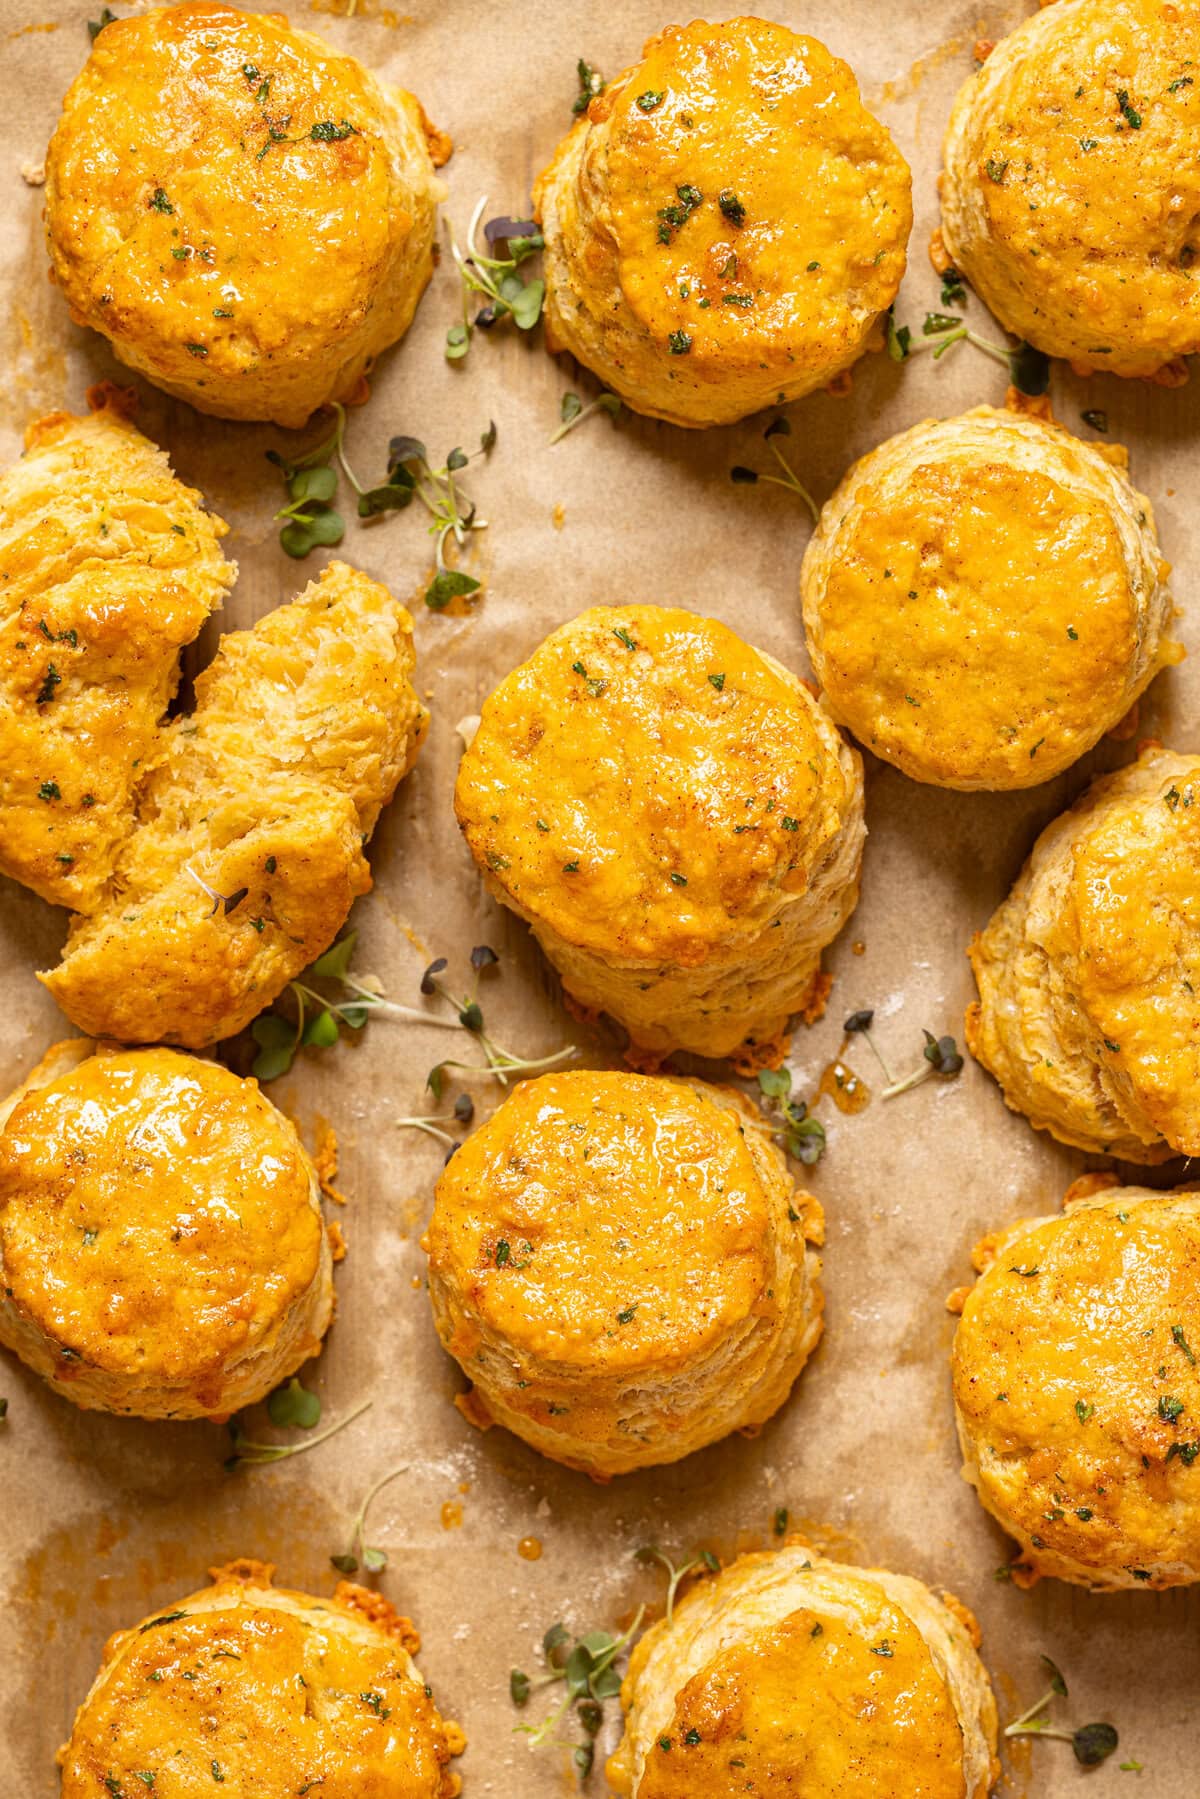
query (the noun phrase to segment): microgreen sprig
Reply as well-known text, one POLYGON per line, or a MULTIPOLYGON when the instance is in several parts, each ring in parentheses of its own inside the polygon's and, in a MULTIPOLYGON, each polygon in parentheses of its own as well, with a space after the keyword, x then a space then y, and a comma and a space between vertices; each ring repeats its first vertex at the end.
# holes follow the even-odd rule
POLYGON ((511 316, 520 330, 533 330, 541 316, 545 295, 545 282, 539 277, 524 278, 516 272, 527 259, 544 248, 544 239, 536 222, 503 217, 492 219, 483 227, 487 250, 479 248, 477 235, 488 197, 484 196, 477 202, 468 227, 465 252, 460 246, 448 218, 446 224, 451 253, 460 276, 462 320, 447 331, 445 354, 448 360, 459 361, 467 357, 474 328, 489 329, 506 316, 511 316), (482 295, 486 303, 471 319, 470 295, 482 295))
POLYGON ((317 546, 331 546, 341 542, 345 531, 345 521, 331 504, 337 490, 338 478, 332 463, 335 457, 344 462, 343 441, 346 415, 343 407, 335 401, 332 406, 336 422, 331 433, 303 455, 289 460, 273 449, 266 452, 267 459, 282 471, 289 502, 275 514, 275 518, 284 521, 280 533, 280 544, 287 554, 299 560, 317 546))
MULTIPOLYGON (((526 1059, 503 1047, 487 1033, 477 995, 479 975, 500 960, 488 945, 475 946, 470 955, 476 978, 475 988, 469 996, 454 997, 435 978, 448 965, 445 958, 436 959, 421 976, 420 991, 426 996, 439 995, 452 1007, 450 1014, 388 1000, 377 977, 355 975, 350 965, 358 934, 352 931, 338 941, 304 972, 308 978, 338 983, 345 995, 337 999, 327 998, 302 977, 288 984, 297 1015, 294 1022, 273 1011, 262 1015, 251 1025, 251 1034, 260 1051, 251 1068, 258 1081, 267 1082, 287 1072, 301 1046, 325 1048, 337 1043, 341 1028, 361 1029, 372 1016, 448 1030, 464 1029, 479 1040, 486 1059, 484 1064, 445 1059, 431 1071, 427 1084, 440 1101, 444 1088, 444 1070, 454 1068, 486 1073, 505 1086, 511 1073, 536 1071, 553 1066, 576 1053, 574 1044, 543 1058, 526 1059)), ((470 1112, 455 1110, 461 1122, 469 1122, 470 1112)), ((420 1120, 420 1128, 428 1128, 433 1121, 420 1120)))
POLYGON ((994 344, 970 329, 959 316, 929 311, 925 317, 920 338, 914 339, 911 326, 897 326, 893 312, 889 311, 887 321, 887 348, 889 357, 900 364, 924 350, 931 351, 935 362, 958 342, 966 341, 1006 365, 1013 384, 1025 395, 1035 397, 1044 394, 1049 386, 1049 357, 1022 340, 1014 347, 994 344))
POLYGON ((474 1102, 468 1094, 462 1093, 457 1097, 451 1115, 411 1116, 395 1120, 399 1127, 419 1130, 447 1146, 448 1152, 447 1159, 459 1146, 459 1142, 444 1127, 448 1125, 464 1125, 470 1123, 474 1116, 474 1102))
POLYGON ((736 465, 730 471, 730 477, 734 484, 749 485, 765 482, 782 486, 797 494, 808 508, 815 525, 819 519, 819 508, 811 495, 803 485, 775 440, 778 436, 791 436, 791 424, 787 418, 779 417, 772 421, 762 433, 782 472, 778 474, 764 473, 743 465, 736 465))
POLYGON ((390 440, 385 483, 365 490, 351 474, 350 479, 359 495, 358 512, 363 519, 378 516, 388 511, 406 509, 416 498, 430 514, 429 533, 435 537, 435 575, 424 595, 427 607, 441 611, 455 598, 477 593, 481 582, 459 569, 448 566, 445 551, 451 538, 460 551, 466 546, 471 532, 487 529, 487 521, 478 517, 476 505, 462 493, 456 478, 472 460, 489 455, 497 440, 497 427, 490 420, 476 451, 468 454, 460 446, 452 449, 441 467, 433 468, 424 443, 412 436, 396 436, 390 440))
MULTIPOLYGON (((470 961, 475 974, 475 983, 469 995, 457 996, 447 990, 438 978, 448 965, 446 958, 438 958, 426 968, 421 979, 420 990, 425 995, 437 994, 453 1008, 456 1014, 455 1022, 477 1038, 484 1053, 488 1072, 504 1087, 511 1073, 535 1072, 555 1065, 575 1054, 574 1044, 542 1058, 531 1059, 516 1055, 499 1044, 486 1030, 483 1012, 478 1000, 479 979, 483 971, 498 964, 500 958, 488 945, 480 945, 472 949, 470 961)), ((446 1060, 434 1066, 427 1079, 427 1085, 437 1099, 441 1099, 444 1088, 444 1074, 447 1069, 478 1069, 478 1064, 446 1060)))
POLYGON ((331 1565, 339 1572, 349 1575, 357 1572, 361 1569, 369 1573, 380 1573, 388 1567, 387 1553, 380 1548, 367 1545, 365 1539, 365 1525, 367 1512, 377 1495, 393 1480, 409 1468, 404 1464, 393 1468, 378 1479, 368 1490, 353 1521, 347 1550, 330 1557, 331 1565))
POLYGON ((368 1399, 325 1430, 304 1440, 289 1444, 264 1444, 249 1439, 244 1433, 239 1417, 232 1418, 227 1426, 233 1446, 233 1452, 224 1463, 226 1471, 232 1472, 244 1467, 265 1465, 289 1458, 312 1449, 337 1434, 368 1410, 373 1402, 368 1399))
POLYGON ((1068 1687, 1060 1671, 1051 1659, 1043 1654, 1040 1659, 1049 1676, 1050 1685, 1046 1693, 1030 1708, 1005 1728, 1004 1737, 1039 1736, 1070 1742, 1076 1759, 1082 1766, 1096 1766, 1117 1750, 1119 1739, 1118 1732, 1112 1725, 1101 1722, 1088 1724, 1072 1730, 1054 1729, 1045 1713, 1055 1698, 1068 1696, 1068 1687))
POLYGON ((510 1695, 515 1705, 524 1707, 533 1689, 563 1681, 566 1690, 561 1702, 539 1726, 519 1724, 513 1728, 527 1735, 532 1750, 547 1742, 572 1706, 577 1706, 577 1717, 586 1739, 575 1747, 573 1760, 582 1780, 591 1770, 594 1758, 594 1740, 602 1724, 604 1702, 620 1692, 621 1676, 614 1662, 638 1631, 646 1608, 640 1606, 629 1628, 617 1638, 607 1631, 592 1631, 572 1641, 564 1625, 556 1623, 543 1637, 543 1651, 549 1672, 535 1681, 515 1667, 510 1674, 510 1695))
POLYGON ((888 1083, 893 1085, 895 1078, 871 1034, 871 1027, 874 1017, 873 1009, 860 1009, 850 1014, 843 1022, 843 1031, 848 1036, 861 1035, 878 1063, 888 1083))
POLYGON ((922 1063, 910 1074, 894 1081, 880 1093, 881 1100, 891 1099, 916 1087, 935 1074, 943 1079, 953 1079, 962 1071, 964 1060, 953 1037, 948 1035, 936 1038, 927 1030, 923 1030, 924 1044, 922 1063))
POLYGON ((813 1165, 822 1157, 826 1147, 826 1132, 820 1121, 810 1114, 804 1101, 791 1098, 792 1077, 789 1068, 762 1069, 757 1077, 760 1094, 781 1112, 782 1121, 778 1126, 767 1122, 765 1127, 773 1137, 782 1140, 788 1153, 805 1165, 813 1165))
POLYGON ((346 522, 332 504, 338 488, 338 466, 357 496, 357 515, 365 520, 406 509, 417 499, 430 514, 429 532, 436 538, 435 573, 424 597, 430 609, 443 610, 453 598, 477 592, 479 580, 447 564, 446 551, 450 540, 462 551, 472 532, 487 529, 487 521, 478 517, 476 507, 462 491, 457 478, 473 459, 489 456, 497 440, 497 427, 490 420, 476 451, 468 454, 459 446, 450 451, 443 466, 434 468, 423 441, 405 434, 390 439, 385 481, 368 488, 356 476, 344 448, 346 413, 340 403, 332 403, 336 423, 328 436, 302 455, 290 460, 272 449, 266 457, 283 472, 289 502, 274 515, 282 521, 280 544, 291 557, 304 558, 313 548, 341 543, 346 522))
POLYGON ((549 445, 555 445, 579 424, 598 412, 605 412, 615 420, 622 409, 622 403, 618 396, 610 392, 603 392, 586 405, 575 392, 568 392, 563 395, 560 407, 560 424, 548 440, 549 445))
POLYGON ((647 1566, 654 1561, 659 1563, 667 1570, 668 1582, 665 1600, 665 1618, 668 1623, 672 1620, 675 1602, 680 1584, 684 1579, 700 1570, 714 1574, 720 1572, 721 1565, 717 1556, 711 1551, 700 1551, 688 1560, 676 1566, 665 1552, 656 1544, 646 1544, 634 1552, 634 1559, 647 1566))

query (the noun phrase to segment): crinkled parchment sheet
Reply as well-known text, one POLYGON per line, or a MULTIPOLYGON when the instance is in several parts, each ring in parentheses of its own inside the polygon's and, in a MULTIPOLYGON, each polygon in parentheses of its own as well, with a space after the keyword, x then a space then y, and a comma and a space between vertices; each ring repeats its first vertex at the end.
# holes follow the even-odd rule
MULTIPOLYGON (((948 1586, 976 1609, 1005 1718, 1041 1691, 1038 1651, 1051 1652, 1071 1682, 1070 1719, 1112 1718, 1122 1751, 1085 1776, 1064 1743, 1027 1744, 1009 1759, 1009 1793, 1194 1795, 1200 1596, 1182 1591, 1097 1597, 1048 1581, 1027 1594, 992 1579, 1009 1550, 959 1477, 948 1382, 948 1291, 970 1277, 969 1246, 990 1227, 1052 1208, 1087 1162, 1012 1118, 979 1068, 845 1119, 824 1104, 829 1150, 810 1180, 828 1210, 827 1335, 788 1405, 762 1433, 603 1487, 552 1465, 499 1430, 480 1436, 451 1405, 460 1381, 433 1332, 418 1245, 442 1151, 395 1120, 428 1109, 424 1075, 452 1041, 441 1033, 375 1021, 356 1043, 308 1054, 270 1090, 311 1140, 324 1119, 338 1131, 348 1257, 338 1272, 338 1321, 309 1375, 331 1420, 369 1396, 373 1408, 327 1448, 229 1478, 218 1426, 149 1424, 78 1413, 6 1356, 0 1374, 10 1413, 1 1431, 0 1789, 36 1799, 58 1792, 53 1759, 111 1632, 203 1583, 208 1565, 242 1554, 274 1560, 284 1581, 328 1593, 350 1518, 373 1477, 407 1463, 373 1509, 369 1537, 389 1551, 381 1588, 420 1625, 423 1667, 445 1712, 467 1728, 466 1794, 536 1799, 573 1790, 569 1748, 529 1752, 507 1695, 510 1664, 533 1670, 546 1626, 614 1626, 662 1588, 630 1558, 648 1538, 685 1551, 762 1544, 779 1505, 824 1548, 948 1586), (528 1535, 545 1546, 534 1563, 517 1555, 528 1535)), ((416 611, 420 684, 434 711, 430 741, 373 841, 374 892, 356 907, 360 965, 409 1000, 425 960, 444 953, 461 976, 472 944, 490 941, 502 957, 486 988, 488 1020, 503 1041, 540 1055, 573 1039, 597 1065, 613 1060, 615 1040, 569 1021, 524 930, 486 900, 452 818, 458 722, 552 628, 592 603, 651 599, 712 613, 805 673, 796 576, 810 525, 802 505, 776 488, 733 487, 731 464, 765 464, 760 420, 701 435, 633 417, 594 417, 551 450, 562 392, 595 385, 506 327, 476 338, 465 366, 445 363, 442 339, 457 315, 457 277, 445 256, 405 343, 384 358, 347 437, 358 470, 381 473, 389 435, 413 432, 441 454, 497 422, 496 452, 466 483, 490 524, 477 546, 487 594, 467 617, 416 611)), ((838 1046, 843 1015, 873 1005, 879 1042, 894 1066, 917 1061, 922 1027, 957 1035, 971 990, 964 946, 1006 890, 1035 834, 1098 769, 1127 760, 1134 745, 1108 741, 1065 776, 1027 794, 962 796, 918 786, 867 759, 869 841, 861 906, 827 962, 836 979, 828 1018, 795 1038, 795 1085, 807 1094, 838 1046)), ((569 120, 579 55, 612 75, 672 13, 667 0, 525 1, 380 1, 296 0, 292 16, 415 93, 455 141, 447 209, 462 234, 477 197, 516 215, 569 120)), ((126 378, 100 340, 72 327, 46 275, 39 189, 22 176, 41 161, 65 88, 85 59, 94 0, 2 0, 2 456, 16 456, 27 419, 56 406, 80 409, 92 381, 126 378)), ((1029 9, 1013 0, 777 3, 764 10, 845 55, 914 169, 917 221, 898 315, 917 324, 939 295, 927 258, 941 133, 978 38, 999 36, 1029 9)), ((1055 410, 1078 429, 1082 408, 1103 406, 1157 512, 1193 659, 1156 680, 1142 711, 1142 730, 1182 749, 1200 749, 1194 381, 1176 392, 1099 377, 1085 384, 1054 368, 1055 410)), ((140 383, 142 425, 233 527, 226 545, 243 570, 223 624, 242 627, 294 593, 321 563, 287 561, 270 520, 281 488, 263 453, 282 433, 207 420, 140 383)), ((963 345, 942 361, 865 358, 848 397, 801 401, 790 446, 802 479, 823 500, 854 456, 925 416, 1004 398, 1004 369, 963 345)), ((1 886, 4 1014, 0 1082, 6 1091, 68 1026, 32 975, 55 960, 67 920, 20 887, 1 886)), ((430 552, 417 510, 349 531, 340 553, 406 597, 421 595, 430 552)), ((481 1080, 471 1085, 482 1116, 500 1095, 481 1080)))

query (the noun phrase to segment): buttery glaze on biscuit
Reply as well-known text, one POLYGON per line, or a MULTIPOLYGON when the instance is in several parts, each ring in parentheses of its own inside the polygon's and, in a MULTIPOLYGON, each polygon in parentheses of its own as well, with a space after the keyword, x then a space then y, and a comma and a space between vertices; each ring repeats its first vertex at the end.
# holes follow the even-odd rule
POLYGON ((154 1418, 223 1416, 256 1402, 318 1350, 333 1313, 331 1255, 316 1172, 293 1127, 257 1089, 220 1066, 165 1049, 113 1052, 82 1039, 56 1045, 0 1110, 0 1340, 64 1396, 83 1408, 154 1418))
POLYGON ((1146 1164, 1200 1150, 1200 759, 1150 746, 1135 763, 1094 783, 1074 806, 1043 830, 1013 890, 969 949, 981 998, 966 1014, 969 1049, 1000 1082, 1007 1104, 1065 1143, 1146 1164))
POLYGON ((626 1799, 728 1799, 792 1791, 860 1799, 903 1794, 908 1799, 984 1799, 998 1775, 995 1700, 977 1652, 978 1632, 971 1614, 948 1594, 942 1602, 918 1580, 877 1569, 860 1569, 823 1560, 799 1543, 778 1550, 742 1556, 719 1576, 697 1582, 666 1618, 653 1625, 636 1644, 622 1689, 626 1734, 606 1770, 612 1788, 626 1799))
POLYGON ((953 1353, 955 1405, 965 1473, 986 1508, 1018 1543, 1024 1569, 1097 1589, 1164 1588, 1200 1580, 1200 1375, 1200 1194, 1115 1187, 1074 1201, 1061 1215, 1025 1220, 976 1248, 980 1277, 965 1301, 953 1353))
POLYGON ((462 760, 454 799, 460 825, 491 892, 525 919, 576 1001, 615 1016, 637 1045, 655 1054, 683 1047, 714 1058, 775 1038, 811 998, 822 951, 854 909, 864 835, 861 762, 797 678, 719 622, 681 611, 641 605, 590 610, 555 633, 485 701, 478 733, 462 760))
POLYGON ((375 356, 405 333, 432 270, 436 204, 442 193, 428 146, 442 162, 450 152, 410 94, 386 88, 358 63, 307 32, 290 30, 284 14, 246 12, 213 0, 191 1, 105 24, 67 97, 46 157, 46 231, 54 275, 76 321, 107 336, 117 357, 163 389, 216 416, 299 426, 324 402, 351 399, 375 356))
POLYGON ((51 902, 85 913, 97 906, 132 818, 135 792, 178 678, 179 650, 195 638, 234 580, 237 566, 224 560, 218 545, 227 525, 204 509, 200 495, 174 478, 165 455, 122 416, 110 394, 90 417, 55 412, 29 425, 24 456, 0 477, 0 869, 51 902))
POLYGON ((554 1459, 602 1477, 677 1459, 737 1429, 762 1423, 782 1405, 822 1331, 820 1264, 805 1239, 821 1240, 821 1209, 794 1187, 760 1113, 734 1090, 625 1072, 568 1071, 524 1082, 450 1160, 438 1184, 433 1219, 425 1240, 435 1321, 443 1344, 465 1369, 491 1417, 554 1459))
POLYGON ((136 825, 118 856, 112 880, 91 916, 74 920, 58 968, 39 976, 75 1025, 95 1037, 202 1047, 239 1031, 332 942, 356 898, 372 884, 363 848, 383 807, 417 756, 429 719, 412 686, 412 617, 381 585, 336 561, 295 600, 266 615, 252 630, 226 635, 211 666, 196 680, 196 710, 166 727, 138 798, 136 825))
POLYGON ((1180 359, 1200 349, 1200 233, 1199 90, 1197 68, 1200 10, 1195 0, 1058 0, 1033 14, 995 47, 958 95, 947 134, 942 182, 942 236, 946 253, 1007 329, 1079 369, 1176 381, 1187 377, 1180 359))
POLYGON ((568 350, 640 412, 692 427, 723 424, 821 387, 882 341, 877 323, 894 299, 903 275, 912 216, 910 171, 883 126, 863 106, 852 71, 816 40, 759 19, 672 26, 647 42, 642 61, 612 80, 564 140, 534 189, 545 238, 547 347, 568 350))
POLYGON ((149 1788, 179 1799, 211 1799, 222 1785, 247 1799, 287 1799, 307 1791, 328 1799, 456 1799, 462 1783, 448 1765, 465 1743, 460 1729, 442 1719, 412 1655, 421 1647, 415 1629, 380 1594, 344 1581, 325 1599, 271 1585, 272 1567, 249 1560, 212 1570, 213 1583, 108 1639, 100 1672, 77 1713, 70 1738, 60 1751, 63 1799, 108 1799, 149 1788))
POLYGON ((1182 647, 1165 635, 1173 610, 1149 501, 1129 484, 1123 448, 1082 443, 1047 417, 983 406, 954 419, 925 422, 879 445, 852 467, 826 505, 804 556, 801 581, 807 642, 827 707, 863 744, 916 780, 959 789, 1009 789, 1037 785, 1064 770, 1122 718, 1161 667, 1182 659, 1182 647))

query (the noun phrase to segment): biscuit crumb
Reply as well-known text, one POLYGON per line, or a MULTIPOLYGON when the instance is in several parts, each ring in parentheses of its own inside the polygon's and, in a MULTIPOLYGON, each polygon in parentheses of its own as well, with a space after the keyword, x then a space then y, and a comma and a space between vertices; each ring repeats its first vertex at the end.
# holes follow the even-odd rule
MULTIPOLYGON (((346 1197, 333 1185, 338 1169, 338 1149, 336 1133, 329 1124, 323 1123, 319 1127, 319 1133, 314 1158, 314 1165, 322 1194, 341 1206, 346 1204, 346 1197)), ((331 1226, 331 1231, 337 1227, 331 1226)))

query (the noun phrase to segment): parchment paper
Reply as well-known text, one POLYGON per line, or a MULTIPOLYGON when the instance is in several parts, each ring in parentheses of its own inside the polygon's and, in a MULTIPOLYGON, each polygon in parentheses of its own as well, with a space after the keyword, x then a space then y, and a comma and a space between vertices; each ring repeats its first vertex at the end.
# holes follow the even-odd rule
MULTIPOLYGON (((1010 1550, 959 1477, 948 1382, 948 1290, 970 1278, 969 1247, 985 1230, 1052 1207, 1088 1161, 1033 1133, 978 1067, 847 1119, 822 1104, 830 1147, 810 1179, 828 1209, 827 1336, 785 1410, 752 1442, 738 1437, 674 1466, 599 1486, 549 1463, 499 1430, 479 1436, 451 1406, 460 1382, 433 1332, 418 1242, 443 1152, 395 1120, 432 1109, 423 1078, 456 1041, 444 1033, 374 1021, 357 1043, 306 1056, 270 1090, 311 1139, 322 1119, 338 1131, 349 1256, 338 1272, 338 1320, 309 1379, 332 1421, 366 1397, 373 1408, 334 1442, 280 1465, 226 1477, 221 1428, 131 1422, 77 1412, 7 1356, 0 1366, 10 1416, 0 1428, 0 1791, 45 1799, 58 1792, 53 1760, 111 1632, 203 1583, 208 1565, 242 1554, 273 1560, 283 1581, 326 1593, 362 1492, 385 1469, 408 1465, 373 1508, 368 1536, 390 1553, 382 1589, 420 1625, 423 1666, 444 1711, 467 1728, 467 1798, 537 1799, 574 1790, 568 1747, 529 1752, 507 1694, 510 1665, 533 1671, 546 1626, 614 1627, 663 1586, 630 1558, 650 1538, 678 1551, 762 1544, 780 1505, 825 1549, 947 1585, 977 1610, 1004 1719, 1043 1690, 1038 1652, 1053 1654, 1072 1687, 1063 1718, 1116 1722, 1122 1750, 1085 1776, 1064 1743, 1027 1744, 1008 1758, 1008 1793, 1195 1795, 1198 1594, 1092 1596, 1048 1580, 1027 1595, 992 1578, 1010 1550), (528 1535, 545 1546, 535 1563, 517 1555, 528 1535)), ((488 1022, 503 1041, 536 1055, 573 1041, 597 1064, 613 1061, 618 1040, 569 1021, 524 929, 485 900, 451 814, 458 720, 553 627, 593 603, 644 598, 711 612, 806 674, 796 582, 809 519, 790 495, 730 484, 731 464, 767 465, 761 420, 705 434, 599 415, 551 450, 562 391, 596 385, 508 328, 477 336, 465 366, 447 365, 441 344, 458 313, 457 279, 446 256, 404 345, 384 358, 346 440, 360 474, 380 479, 390 434, 416 433, 440 455, 497 420, 498 448, 465 482, 490 526, 478 539, 487 597, 464 619, 417 611, 420 683, 434 708, 430 742, 373 841, 374 892, 357 906, 358 963, 409 1002, 426 959, 444 953, 461 981, 472 944, 490 941, 503 959, 484 992, 488 1022)), ((874 1006, 879 1044, 895 1067, 916 1065, 923 1027, 957 1036, 971 989, 964 947, 1006 890, 1036 832, 1097 770, 1128 759, 1135 745, 1108 741, 1065 776, 1027 794, 962 796, 915 785, 868 759, 868 842, 862 903, 827 963, 837 979, 827 1019, 795 1040, 795 1087, 810 1096, 851 1009, 874 1006)), ((448 208, 461 235, 481 193, 494 213, 521 214, 534 177, 569 124, 578 56, 614 75, 673 14, 668 1, 414 0, 403 14, 373 1, 297 0, 292 17, 414 91, 455 140, 448 208)), ((40 193, 20 172, 41 160, 64 90, 87 55, 89 0, 4 0, 0 10, 3 399, 0 450, 8 461, 29 418, 58 405, 80 410, 90 382, 128 379, 99 339, 74 328, 46 276, 40 193)), ((844 54, 914 168, 917 218, 898 315, 916 324, 940 299, 927 259, 941 133, 977 37, 999 37, 1029 9, 1020 3, 779 0, 766 11, 844 54)), ((1200 748, 1195 435, 1197 384, 1171 392, 1101 377, 1082 384, 1056 365, 1052 397, 1066 424, 1102 406, 1155 507, 1194 659, 1155 680, 1141 726, 1182 750, 1200 748)), ((325 552, 290 563, 269 520, 282 489, 262 453, 287 442, 277 430, 216 423, 142 385, 141 424, 233 527, 226 546, 242 567, 224 627, 250 623, 317 573, 325 552)), ((864 359, 847 398, 814 397, 792 408, 797 471, 823 500, 853 456, 921 418, 1004 398, 1004 369, 962 345, 941 361, 864 359)), ((67 920, 22 888, 0 888, 3 1091, 69 1028, 32 975, 55 960, 67 920)), ((416 509, 365 529, 354 521, 339 552, 407 597, 423 591, 431 555, 416 509)), ((501 1094, 470 1081, 482 1117, 501 1094)), ((871 1086, 873 1063, 859 1050, 850 1059, 871 1086)), ((588 1792, 603 1793, 602 1744, 588 1792)), ((971 322, 999 335, 975 299, 971 322)), ((211 628, 188 666, 212 654, 211 628)))

